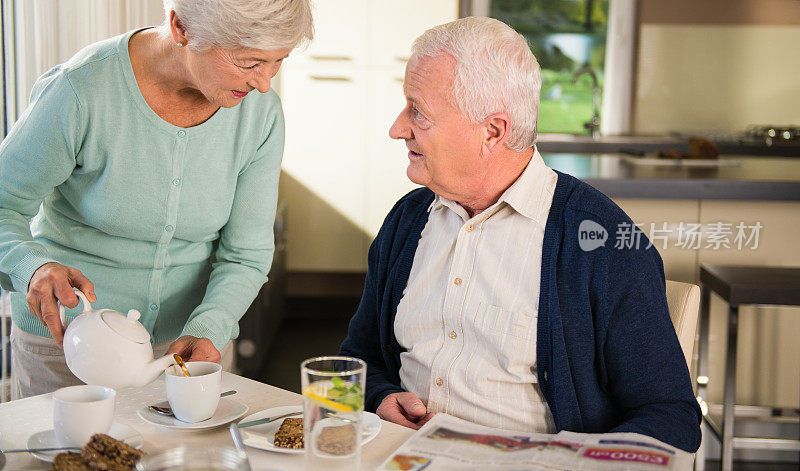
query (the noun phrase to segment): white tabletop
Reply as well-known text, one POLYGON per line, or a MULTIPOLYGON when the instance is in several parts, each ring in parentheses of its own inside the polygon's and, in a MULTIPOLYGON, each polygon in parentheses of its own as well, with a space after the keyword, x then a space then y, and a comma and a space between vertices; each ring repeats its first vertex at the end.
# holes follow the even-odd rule
MULTIPOLYGON (((143 451, 150 453, 184 444, 221 445, 233 445, 228 428, 223 426, 212 430, 184 431, 165 428, 151 424, 139 418, 136 411, 144 405, 153 404, 166 399, 164 376, 142 388, 128 388, 119 390, 116 404, 115 421, 131 426, 144 436, 143 451)), ((53 406, 52 393, 0 404, 0 449, 25 448, 29 437, 36 432, 53 429, 53 406)), ((222 390, 236 389, 238 393, 229 397, 250 407, 247 415, 272 407, 303 404, 300 395, 229 373, 223 373, 222 390)), ((362 452, 362 470, 371 470, 378 466, 395 450, 413 434, 413 430, 383 421, 380 433, 374 440, 364 445, 362 452)), ((248 456, 253 470, 304 470, 304 455, 289 455, 247 447, 248 456)), ((50 469, 50 464, 38 460, 28 453, 16 453, 6 455, 7 462, 4 470, 29 469, 50 469)))

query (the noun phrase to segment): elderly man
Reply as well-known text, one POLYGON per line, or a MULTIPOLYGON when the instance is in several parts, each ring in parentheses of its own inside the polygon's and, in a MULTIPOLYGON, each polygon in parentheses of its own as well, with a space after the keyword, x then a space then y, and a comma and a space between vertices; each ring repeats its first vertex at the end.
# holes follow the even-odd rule
POLYGON ((389 131, 392 138, 405 140, 409 153, 408 178, 424 187, 406 194, 391 210, 369 252, 369 267, 363 296, 341 350, 368 363, 366 407, 387 420, 417 429, 436 412, 445 412, 477 423, 511 430, 553 433, 562 430, 592 433, 637 431, 693 453, 700 443, 700 410, 692 392, 688 370, 669 317, 661 258, 652 246, 617 250, 612 243, 581 247, 579 228, 583 222, 606 234, 632 222, 613 202, 591 187, 570 176, 547 168, 534 146, 541 80, 539 67, 524 38, 499 21, 487 18, 466 18, 430 29, 416 40, 406 71, 404 88, 407 104, 389 131))

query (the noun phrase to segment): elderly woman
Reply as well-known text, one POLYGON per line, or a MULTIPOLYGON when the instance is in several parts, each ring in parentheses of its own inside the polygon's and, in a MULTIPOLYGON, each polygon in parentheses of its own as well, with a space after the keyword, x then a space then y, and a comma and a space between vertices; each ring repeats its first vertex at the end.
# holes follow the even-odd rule
POLYGON ((157 354, 176 352, 189 360, 220 361, 220 352, 238 333, 238 322, 266 279, 273 252, 273 227, 284 134, 281 104, 269 83, 290 51, 313 37, 309 0, 163 0, 167 20, 158 28, 140 29, 88 46, 68 61, 48 71, 34 84, 29 105, 0 147, 0 283, 12 294, 12 349, 18 389, 26 397, 80 382, 67 370, 62 350, 63 331, 57 303, 70 307, 68 319, 80 312, 74 288, 82 290, 97 308, 139 309, 157 354))

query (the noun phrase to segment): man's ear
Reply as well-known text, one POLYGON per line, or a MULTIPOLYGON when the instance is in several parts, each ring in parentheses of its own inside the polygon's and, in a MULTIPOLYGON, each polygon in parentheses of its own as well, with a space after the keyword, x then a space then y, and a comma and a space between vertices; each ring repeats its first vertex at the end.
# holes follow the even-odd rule
POLYGON ((180 20, 173 9, 170 13, 170 28, 173 39, 176 44, 181 43, 186 44, 187 40, 186 33, 184 28, 180 20))
POLYGON ((488 150, 492 152, 496 150, 498 146, 502 146, 509 137, 510 129, 510 120, 507 114, 503 113, 496 113, 487 117, 484 122, 485 135, 484 142, 484 146, 488 150))

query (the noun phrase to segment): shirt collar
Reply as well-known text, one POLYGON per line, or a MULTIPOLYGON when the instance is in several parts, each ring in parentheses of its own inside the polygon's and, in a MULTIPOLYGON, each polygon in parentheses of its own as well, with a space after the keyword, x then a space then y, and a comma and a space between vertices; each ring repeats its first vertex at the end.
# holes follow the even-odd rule
MULTIPOLYGON (((501 196, 498 201, 492 207, 500 203, 505 203, 512 207, 518 213, 542 225, 546 222, 547 215, 543 203, 548 201, 545 194, 549 189, 549 174, 553 172, 544 162, 538 150, 534 146, 534 153, 530 161, 521 175, 501 196)), ((437 194, 428 208, 429 213, 440 208, 447 207, 467 219, 465 210, 459 204, 437 194)))
POLYGON ((534 146, 534 153, 530 161, 521 175, 501 196, 499 201, 504 201, 520 214, 544 226, 548 215, 546 210, 549 200, 546 196, 548 192, 552 192, 552 171, 544 162, 538 150, 534 146))
POLYGON ((447 208, 454 212, 466 221, 470 219, 465 209, 461 205, 454 201, 441 196, 437 194, 432 202, 429 206, 428 211, 429 213, 440 209, 447 208))

